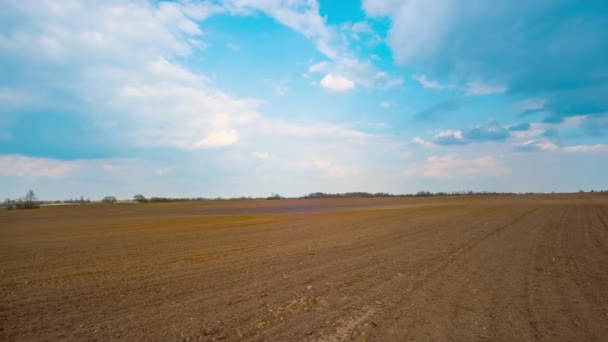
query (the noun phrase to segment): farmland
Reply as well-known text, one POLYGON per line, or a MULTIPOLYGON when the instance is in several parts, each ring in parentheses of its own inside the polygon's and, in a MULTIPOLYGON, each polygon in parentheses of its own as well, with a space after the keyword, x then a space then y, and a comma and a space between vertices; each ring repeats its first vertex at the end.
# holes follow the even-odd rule
POLYGON ((327 341, 363 340, 554 341, 601 341, 608 335, 608 194, 564 194, 560 195, 474 196, 431 198, 314 199, 266 201, 214 201, 174 203, 59 206, 27 211, 0 211, 0 341, 45 340, 175 340, 198 341, 228 340, 327 341))

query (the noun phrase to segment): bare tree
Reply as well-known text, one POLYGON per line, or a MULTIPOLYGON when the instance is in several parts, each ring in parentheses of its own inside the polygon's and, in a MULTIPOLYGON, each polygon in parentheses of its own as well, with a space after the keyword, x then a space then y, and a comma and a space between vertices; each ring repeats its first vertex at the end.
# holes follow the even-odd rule
POLYGON ((30 189, 26 194, 24 198, 24 204, 25 208, 36 208, 37 206, 37 199, 35 194, 33 190, 30 189))

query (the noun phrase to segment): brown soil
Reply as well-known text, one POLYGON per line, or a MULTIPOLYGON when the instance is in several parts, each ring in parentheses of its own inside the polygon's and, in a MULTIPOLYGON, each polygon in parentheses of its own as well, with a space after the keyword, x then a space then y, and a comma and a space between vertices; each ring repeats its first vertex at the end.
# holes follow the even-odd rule
POLYGON ((381 341, 425 340, 430 341, 606 341, 608 334, 608 196, 587 194, 543 196, 492 196, 444 198, 299 200, 51 207, 38 210, 0 212, 0 341, 46 340, 211 341, 215 340, 336 341, 358 340, 381 341))

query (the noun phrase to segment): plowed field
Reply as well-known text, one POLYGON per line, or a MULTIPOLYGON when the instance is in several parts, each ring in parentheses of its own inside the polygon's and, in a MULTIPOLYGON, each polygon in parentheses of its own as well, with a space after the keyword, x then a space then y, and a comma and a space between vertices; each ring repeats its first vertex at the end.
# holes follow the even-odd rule
POLYGON ((185 341, 344 341, 355 340, 382 341, 608 341, 608 197, 604 194, 578 194, 574 195, 498 196, 443 198, 346 199, 202 202, 159 204, 130 204, 48 207, 39 210, 0 212, 0 341, 50 340, 106 341, 110 340, 185 341))

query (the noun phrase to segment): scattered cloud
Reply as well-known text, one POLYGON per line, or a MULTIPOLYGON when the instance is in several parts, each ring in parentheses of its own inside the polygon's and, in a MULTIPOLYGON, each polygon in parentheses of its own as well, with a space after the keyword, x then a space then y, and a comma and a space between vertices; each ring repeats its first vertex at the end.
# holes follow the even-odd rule
POLYGON ((492 156, 483 156, 471 159, 461 158, 451 155, 446 155, 442 156, 430 156, 421 162, 415 163, 407 169, 406 174, 412 176, 422 176, 428 178, 435 178, 439 179, 456 178, 466 176, 497 176, 509 173, 509 169, 499 160, 492 156))
MULTIPOLYGON (((183 58, 200 49, 201 32, 196 19, 186 9, 186 4, 163 2, 155 3, 143 2, 128 3, 83 2, 76 6, 26 2, 10 2, 7 9, 13 17, 28 19, 11 21, 10 32, 21 32, 1 39, 0 49, 3 59, 25 63, 29 67, 16 69, 14 77, 20 80, 29 91, 35 94, 46 94, 50 101, 35 99, 35 103, 43 107, 45 112, 59 112, 96 127, 101 127, 109 123, 114 129, 110 133, 112 141, 123 146, 134 146, 147 148, 160 146, 187 149, 197 146, 218 144, 217 131, 231 132, 248 123, 258 116, 257 110, 262 102, 256 99, 238 98, 214 88, 206 76, 190 70, 174 61, 178 57, 183 58), (42 35, 54 43, 52 51, 48 51, 37 38, 42 35), (48 75, 62 75, 49 81, 48 75), (210 140, 201 139, 210 135, 210 140)), ((4 105, 0 102, 0 112, 4 105)))
POLYGON ((367 21, 360 21, 353 23, 346 23, 341 25, 342 29, 350 34, 351 37, 356 40, 360 40, 362 36, 373 36, 377 39, 374 31, 367 21))
POLYGON ((490 122, 483 125, 478 125, 465 130, 447 130, 441 131, 435 135, 433 139, 430 143, 434 145, 448 146, 451 145, 463 145, 472 143, 489 142, 503 141, 507 139, 511 136, 508 129, 494 122, 490 122))
POLYGON ((560 146, 548 140, 530 140, 516 146, 514 150, 521 152, 528 152, 551 151, 573 153, 587 153, 608 152, 608 144, 580 145, 560 146))
POLYGON ((334 92, 341 93, 347 92, 355 88, 355 83, 350 79, 341 75, 337 75, 335 74, 329 73, 321 80, 320 84, 325 88, 329 90, 334 92))
POLYGON ((284 79, 276 82, 272 82, 271 85, 273 92, 274 96, 283 96, 287 94, 290 90, 289 85, 289 81, 288 79, 284 79))
MULTIPOLYGON (((534 99, 547 98, 543 110, 549 113, 553 120, 569 116, 605 112, 608 108, 608 97, 601 95, 607 93, 608 63, 604 57, 608 48, 605 28, 608 23, 603 3, 588 2, 575 4, 570 1, 536 1, 523 4, 507 0, 487 2, 472 0, 455 1, 451 0, 417 0, 405 1, 383 0, 363 0, 363 9, 369 17, 389 19, 387 43, 391 49, 396 63, 428 75, 449 76, 455 83, 465 85, 467 95, 482 95, 507 92, 534 99), (488 84, 476 81, 480 79, 492 79, 493 83, 488 84)), ((537 100, 521 104, 525 107, 539 108, 542 101, 537 100)))
POLYGON ((566 146, 562 147, 562 150, 566 152, 578 153, 585 152, 603 152, 608 151, 608 144, 596 144, 594 145, 578 145, 566 146))
POLYGON ((77 162, 71 161, 64 161, 45 158, 36 158, 19 155, 0 155, 0 175, 5 176, 40 178, 61 178, 68 175, 76 170, 80 168, 80 166, 77 162))
POLYGON ((321 61, 323 62, 319 62, 310 66, 308 70, 309 73, 319 73, 326 72, 329 70, 330 64, 328 61, 321 61))
POLYGON ((412 80, 413 79, 419 83, 425 88, 430 89, 441 89, 452 88, 455 86, 448 84, 442 84, 439 82, 435 80, 428 79, 426 75, 424 74, 415 74, 412 76, 412 80))
POLYGON ((381 107, 387 109, 393 108, 397 107, 397 104, 395 102, 387 101, 382 101, 380 104, 381 107))
POLYGON ((426 148, 431 148, 436 146, 434 144, 419 137, 414 137, 411 142, 414 144, 425 147, 426 148))
POLYGON ((308 68, 308 72, 304 77, 309 77, 313 74, 320 73, 324 73, 326 78, 329 75, 339 75, 350 80, 354 86, 360 86, 368 88, 375 88, 384 90, 394 88, 402 85, 404 81, 401 77, 395 76, 379 69, 369 60, 365 61, 352 57, 344 56, 330 61, 324 61, 313 64, 308 68))
POLYGON ((503 93, 507 91, 507 86, 500 84, 490 84, 478 81, 473 82, 468 82, 467 87, 465 94, 468 96, 475 96, 495 94, 499 94, 503 93))
POLYGON ((448 130, 437 133, 433 141, 433 144, 440 145, 456 145, 465 144, 469 142, 464 137, 462 131, 454 130, 448 130))
POLYGON ((335 138, 360 141, 372 139, 374 135, 358 130, 354 129, 347 125, 334 124, 330 123, 315 123, 313 124, 288 122, 280 119, 260 118, 257 126, 258 134, 297 137, 315 137, 324 139, 335 138))
POLYGON ((210 133, 206 138, 200 140, 193 145, 194 148, 207 148, 220 147, 232 145, 236 143, 239 138, 239 133, 235 130, 229 130, 225 131, 218 131, 210 133))
POLYGON ((547 100, 543 98, 530 98, 525 100, 519 101, 515 103, 515 107, 519 109, 520 111, 524 112, 535 111, 540 110, 544 108, 546 103, 547 103, 547 100))
POLYGON ((508 130, 502 126, 495 123, 490 123, 485 125, 479 125, 465 131, 463 134, 465 138, 471 141, 481 142, 490 141, 503 141, 510 137, 508 130))
POLYGON ((521 123, 508 126, 507 129, 510 131, 514 131, 521 132, 530 130, 531 126, 531 124, 526 122, 522 123, 521 123))

